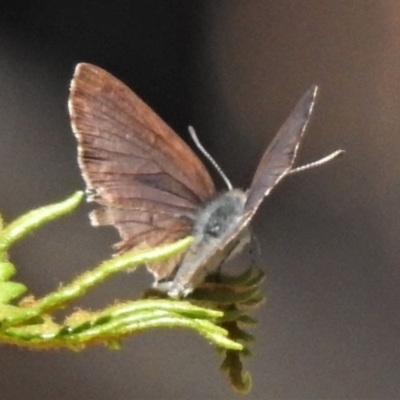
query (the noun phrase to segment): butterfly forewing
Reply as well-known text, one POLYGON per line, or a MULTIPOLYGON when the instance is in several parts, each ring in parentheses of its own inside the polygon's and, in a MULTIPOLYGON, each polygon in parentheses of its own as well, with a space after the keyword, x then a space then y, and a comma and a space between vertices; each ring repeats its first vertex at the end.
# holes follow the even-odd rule
POLYGON ((71 85, 69 108, 73 129, 78 140, 79 164, 89 192, 88 199, 107 207, 92 214, 92 222, 96 225, 115 225, 121 236, 122 242, 116 245, 118 249, 124 251, 134 247, 148 247, 176 240, 189 234, 193 223, 191 219, 201 204, 215 194, 214 184, 202 163, 186 144, 141 100, 126 86, 110 74, 98 67, 83 63, 77 65, 71 85))
POLYGON ((248 218, 252 216, 259 206, 265 196, 267 196, 277 183, 290 171, 293 166, 299 145, 308 123, 313 109, 317 92, 317 86, 312 86, 299 101, 292 112, 286 120, 265 152, 258 166, 250 187, 248 193, 248 197, 245 206, 245 213, 248 218))

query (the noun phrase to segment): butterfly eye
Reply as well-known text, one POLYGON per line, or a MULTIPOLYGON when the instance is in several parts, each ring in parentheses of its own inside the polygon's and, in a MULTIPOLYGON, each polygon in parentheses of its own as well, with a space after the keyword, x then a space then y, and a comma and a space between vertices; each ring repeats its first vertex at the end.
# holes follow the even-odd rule
POLYGON ((234 218, 238 215, 238 211, 240 215, 241 207, 239 211, 234 199, 233 200, 228 197, 228 202, 219 204, 210 214, 204 226, 203 231, 204 236, 211 238, 219 238, 223 236, 232 226, 232 222, 234 218))
POLYGON ((236 226, 237 221, 241 218, 246 198, 245 193, 239 190, 232 190, 221 195, 209 203, 199 214, 195 228, 195 232, 206 240, 214 241, 214 239, 220 239, 236 226))
POLYGON ((209 221, 209 223, 205 226, 204 233, 205 235, 210 236, 215 238, 221 236, 222 231, 223 231, 221 223, 218 220, 214 219, 213 219, 209 221))

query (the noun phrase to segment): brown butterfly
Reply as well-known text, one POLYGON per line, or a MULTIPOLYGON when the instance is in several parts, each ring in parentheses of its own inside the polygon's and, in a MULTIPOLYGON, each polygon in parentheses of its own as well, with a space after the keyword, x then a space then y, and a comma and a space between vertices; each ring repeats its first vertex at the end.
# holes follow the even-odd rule
MULTIPOLYGON (((92 225, 114 225, 123 239, 113 247, 120 253, 132 249, 142 249, 172 242, 190 235, 194 235, 194 240, 186 252, 165 261, 148 265, 155 278, 154 286, 174 297, 186 296, 210 273, 214 271, 247 236, 249 223, 263 200, 285 175, 328 162, 342 152, 338 151, 318 161, 298 168, 292 168, 298 147, 313 109, 317 90, 316 86, 311 87, 300 100, 263 155, 249 189, 245 191, 234 189, 225 176, 229 190, 221 194, 217 193, 213 182, 204 165, 180 137, 157 116, 142 100, 120 81, 99 67, 85 63, 77 65, 71 85, 69 108, 73 129, 78 141, 78 161, 87 187, 88 201, 95 201, 104 207, 92 212, 90 216, 92 225)), ((193 130, 190 131, 195 142, 221 173, 220 169, 198 142, 193 130)))

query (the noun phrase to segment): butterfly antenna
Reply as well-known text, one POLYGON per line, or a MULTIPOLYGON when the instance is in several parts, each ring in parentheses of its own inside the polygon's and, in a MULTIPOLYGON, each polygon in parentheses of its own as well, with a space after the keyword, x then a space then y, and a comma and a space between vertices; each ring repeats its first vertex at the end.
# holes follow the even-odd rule
POLYGON ((315 161, 296 168, 290 170, 288 174, 292 174, 304 171, 324 164, 340 156, 346 152, 343 150, 338 150, 328 155, 327 156, 315 161))
POLYGON ((205 149, 200 142, 196 133, 193 127, 189 125, 188 129, 192 139, 196 145, 197 147, 202 153, 209 161, 221 176, 229 190, 230 190, 234 189, 231 183, 223 171, 217 163, 212 157, 205 149))

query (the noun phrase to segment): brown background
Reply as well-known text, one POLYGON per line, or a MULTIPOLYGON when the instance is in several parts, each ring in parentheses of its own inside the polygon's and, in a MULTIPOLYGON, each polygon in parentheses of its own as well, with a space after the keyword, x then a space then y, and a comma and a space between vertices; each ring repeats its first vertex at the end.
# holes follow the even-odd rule
MULTIPOLYGON (((254 378, 254 387, 247 399, 397 399, 400 391, 400 310, 400 4, 395 1, 176 1, 69 1, 2 2, 0 8, 0 208, 8 220, 31 208, 56 201, 83 187, 76 163, 76 143, 69 126, 66 104, 69 82, 76 62, 87 61, 103 67, 126 82, 186 139, 187 125, 193 124, 205 145, 236 184, 246 188, 263 150, 303 92, 314 82, 322 87, 315 114, 299 158, 303 164, 340 147, 347 150, 345 157, 329 165, 288 179, 266 200, 253 225, 261 244, 267 278, 264 288, 269 300, 257 313, 259 319, 253 356, 247 364, 254 378)), ((159 331, 129 339, 118 353, 99 347, 76 354, 68 351, 35 352, 4 346, 0 348, 0 386, 2 399, 226 399, 236 397, 218 372, 218 357, 207 343, 188 331, 159 331)), ((74 215, 52 224, 24 241, 13 250, 13 260, 20 266, 18 277, 40 296, 108 256, 116 235, 112 230, 91 228, 86 217, 87 205, 74 215)), ((117 277, 92 293, 80 304, 98 308, 114 300, 134 298, 152 281, 144 271, 134 275, 117 277)))

